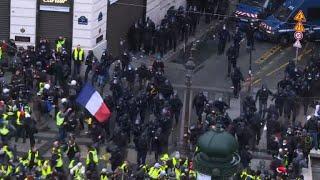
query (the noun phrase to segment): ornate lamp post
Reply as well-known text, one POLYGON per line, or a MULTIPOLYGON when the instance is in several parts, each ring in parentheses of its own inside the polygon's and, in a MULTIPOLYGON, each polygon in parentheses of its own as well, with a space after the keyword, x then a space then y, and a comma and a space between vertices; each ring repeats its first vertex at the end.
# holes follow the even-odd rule
POLYGON ((214 129, 210 130, 201 136, 198 141, 198 145, 199 151, 196 155, 194 159, 194 166, 197 173, 197 179, 202 180, 206 180, 217 179, 221 180, 230 179, 239 171, 240 157, 237 152, 238 144, 235 138, 229 133, 219 128, 214 129))
POLYGON ((186 72, 185 79, 186 90, 185 99, 186 97, 184 108, 185 106, 184 113, 184 119, 182 119, 180 129, 180 143, 184 146, 188 145, 187 144, 184 138, 185 136, 188 132, 190 118, 189 115, 189 106, 191 99, 190 100, 192 82, 192 78, 193 72, 196 66, 193 60, 194 60, 193 56, 195 51, 196 51, 196 44, 194 43, 191 49, 190 56, 188 60, 185 65, 186 72))

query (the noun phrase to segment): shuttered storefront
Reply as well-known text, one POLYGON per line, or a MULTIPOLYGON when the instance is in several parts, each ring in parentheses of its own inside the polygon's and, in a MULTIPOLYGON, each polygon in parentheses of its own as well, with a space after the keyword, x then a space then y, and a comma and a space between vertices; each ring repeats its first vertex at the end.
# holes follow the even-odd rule
POLYGON ((51 45, 51 49, 55 47, 55 42, 58 38, 60 36, 65 37, 68 49, 69 51, 71 48, 72 42, 73 20, 73 11, 72 7, 73 5, 73 1, 68 1, 68 3, 63 6, 59 5, 45 4, 40 3, 44 0, 40 0, 40 2, 38 2, 38 6, 37 29, 37 44, 41 38, 45 38, 49 40, 51 45))
POLYGON ((112 54, 116 56, 119 55, 119 42, 121 38, 127 40, 127 34, 131 25, 135 22, 141 18, 143 18, 144 19, 146 7, 146 0, 116 0, 108 7, 107 32, 107 40, 108 48, 112 53, 112 54))
POLYGON ((8 40, 10 35, 10 0, 0 0, 0 40, 8 40))

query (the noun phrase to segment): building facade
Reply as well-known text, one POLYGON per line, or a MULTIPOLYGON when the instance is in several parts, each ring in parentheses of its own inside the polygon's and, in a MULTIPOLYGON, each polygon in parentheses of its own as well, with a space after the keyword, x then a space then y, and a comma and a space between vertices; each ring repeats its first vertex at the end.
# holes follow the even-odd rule
POLYGON ((168 9, 173 6, 177 9, 181 6, 186 7, 186 0, 147 0, 146 11, 146 17, 148 17, 152 20, 158 25, 164 17, 167 12, 168 9))
POLYGON ((0 0, 0 28, 1 26, 0 34, 0 40, 4 39, 8 39, 10 35, 10 0, 0 0))
POLYGON ((86 50, 93 50, 99 52, 106 47, 107 5, 107 1, 97 0, 11 0, 10 11, 10 38, 15 40, 17 45, 23 46, 32 45, 36 46, 40 39, 44 38, 49 40, 51 45, 54 46, 56 39, 60 36, 66 37, 66 42, 69 50, 79 44, 86 50))
POLYGON ((119 55, 119 43, 121 39, 126 39, 129 28, 140 19, 144 21, 146 17, 150 17, 158 25, 169 8, 173 6, 176 8, 186 5, 186 0, 0 0, 0 40, 14 39, 17 45, 25 47, 29 45, 37 46, 41 38, 48 39, 53 47, 58 36, 65 36, 69 51, 79 44, 86 50, 94 50, 99 57, 103 49, 108 48, 115 56, 119 55))
POLYGON ((110 0, 109 7, 108 6, 107 34, 108 50, 115 56, 119 56, 120 42, 120 40, 125 40, 127 39, 127 35, 130 28, 134 23, 140 19, 145 19, 146 1, 147 0, 110 0))

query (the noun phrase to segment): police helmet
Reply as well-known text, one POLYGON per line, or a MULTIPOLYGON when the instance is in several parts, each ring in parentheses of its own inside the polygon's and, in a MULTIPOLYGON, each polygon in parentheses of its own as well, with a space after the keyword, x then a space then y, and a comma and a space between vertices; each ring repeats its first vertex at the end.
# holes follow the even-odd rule
POLYGON ((7 88, 4 88, 2 92, 5 94, 10 92, 11 91, 7 88))
POLYGON ((70 85, 75 86, 77 84, 76 80, 72 80, 70 83, 70 85))
POLYGON ((44 87, 44 89, 48 89, 46 90, 50 89, 50 84, 45 84, 44 87))

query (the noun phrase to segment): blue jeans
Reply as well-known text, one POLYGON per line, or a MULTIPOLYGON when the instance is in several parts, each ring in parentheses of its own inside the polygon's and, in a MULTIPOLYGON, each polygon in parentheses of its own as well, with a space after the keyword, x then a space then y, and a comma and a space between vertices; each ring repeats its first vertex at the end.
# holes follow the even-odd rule
POLYGON ((66 132, 64 128, 65 127, 58 127, 58 131, 59 135, 58 139, 60 142, 64 142, 66 137, 66 132))
POLYGON ((310 131, 309 133, 312 139, 312 147, 313 147, 317 150, 319 148, 318 143, 318 133, 315 131, 310 131))

